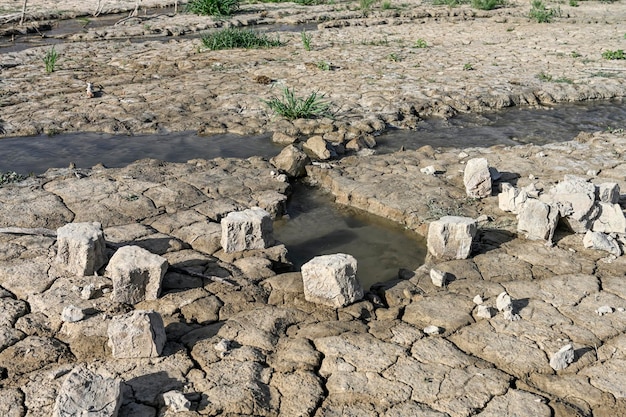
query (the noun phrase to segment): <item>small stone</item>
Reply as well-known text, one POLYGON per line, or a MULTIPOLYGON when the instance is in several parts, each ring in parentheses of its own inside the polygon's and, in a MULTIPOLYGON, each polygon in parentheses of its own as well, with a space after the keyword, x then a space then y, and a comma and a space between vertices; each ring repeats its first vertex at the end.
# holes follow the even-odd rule
POLYGON ((473 301, 476 305, 480 305, 483 304, 484 300, 483 299, 480 295, 476 295, 473 299, 473 301))
POLYGON ((359 282, 356 277, 357 267, 357 261, 353 256, 340 253, 315 257, 301 267, 301 271, 304 285, 304 293, 306 301, 327 305, 333 307, 343 307, 353 303, 363 298, 364 292, 359 282))
POLYGON ((64 267, 68 271, 74 274, 82 276, 88 276, 93 274, 106 263, 106 257, 105 253, 106 247, 101 223, 95 222, 90 223, 71 223, 57 229, 57 252, 56 261, 64 267))
POLYGON ((175 391, 169 391, 163 394, 163 400, 166 407, 175 412, 180 412, 189 411, 191 407, 191 402, 186 398, 182 392, 173 390, 175 391))
POLYGON ((458 158, 461 159, 466 158, 470 155, 464 151, 462 151, 458 154, 458 158))
POLYGON ((85 318, 85 314, 83 310, 73 305, 69 305, 64 308, 61 315, 61 320, 64 322, 69 322, 71 323, 80 321, 85 318))
POLYGON ((117 416, 122 403, 122 392, 121 383, 118 379, 106 378, 87 369, 85 365, 78 365, 66 378, 61 387, 55 402, 53 412, 53 417, 91 416, 89 417, 113 417, 117 416))
POLYGON ((615 256, 621 256, 622 250, 616 239, 609 235, 601 232, 591 231, 587 231, 583 239, 583 245, 587 248, 591 248, 597 250, 602 250, 610 253, 615 256))
POLYGON ((428 335, 436 335, 441 334, 443 329, 439 327, 434 325, 432 325, 425 327, 423 330, 424 333, 428 335))
POLYGON ((467 162, 464 172, 464 183, 466 190, 467 196, 471 198, 482 198, 490 196, 492 191, 492 179, 489 167, 488 162, 485 158, 475 158, 467 161, 467 162))
POLYGON ((431 269, 430 271, 430 275, 433 285, 437 286, 438 287, 444 287, 446 284, 448 277, 449 274, 445 272, 435 269, 431 269))
POLYGON ((494 309, 485 305, 478 305, 477 308, 476 313, 476 317, 482 318, 489 319, 495 316, 495 314, 494 309))
POLYGON ((609 314, 613 313, 613 308, 607 305, 605 305, 600 307, 596 310, 596 312, 597 314, 601 316, 606 315, 604 314, 609 314))
POLYGON ((592 177, 597 177, 599 173, 599 170, 591 169, 586 172, 586 174, 587 176, 592 177))
POLYGON ((230 351, 232 345, 232 341, 227 339, 222 338, 219 342, 214 345, 214 349, 218 352, 219 352, 221 357, 224 357, 226 353, 230 351))
POLYGON ((496 302, 496 306, 499 311, 504 311, 508 309, 512 309, 512 302, 511 297, 505 292, 501 292, 497 297, 496 302))
POLYGON ((95 294, 97 290, 94 284, 89 284, 84 287, 81 289, 80 294, 82 299, 87 300, 91 299, 95 294))
POLYGON ((573 346, 569 344, 562 347, 559 351, 552 355, 550 362, 550 366, 556 371, 564 369, 568 367, 574 360, 575 356, 573 346))
POLYGON ((431 165, 420 169, 420 172, 426 175, 434 175, 436 171, 435 167, 431 165))

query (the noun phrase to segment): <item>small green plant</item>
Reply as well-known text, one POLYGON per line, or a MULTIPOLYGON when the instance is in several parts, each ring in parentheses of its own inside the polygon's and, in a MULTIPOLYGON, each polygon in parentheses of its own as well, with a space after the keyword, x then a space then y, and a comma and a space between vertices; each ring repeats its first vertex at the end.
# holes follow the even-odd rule
POLYGON ((548 82, 552 81, 553 78, 552 75, 547 74, 543 71, 536 75, 537 80, 538 79, 544 82, 548 82))
POLYGON ((272 39, 264 34, 260 34, 248 29, 226 28, 202 36, 202 43, 204 47, 213 50, 218 50, 239 48, 252 49, 276 47, 284 44, 278 38, 272 39))
POLYGON ((474 70, 473 65, 470 63, 465 63, 463 66, 463 70, 465 71, 469 71, 474 70))
POLYGON ((294 91, 284 87, 282 98, 273 97, 268 100, 262 100, 273 112, 289 120, 302 119, 310 119, 327 116, 331 116, 329 103, 323 100, 324 94, 321 95, 316 92, 312 93, 306 98, 296 97, 294 91))
POLYGON ((239 8, 239 0, 190 0, 187 4, 186 9, 188 12, 205 16, 229 16, 235 13, 239 8))
POLYGON ((323 71, 328 71, 332 70, 332 66, 330 62, 326 61, 318 61, 316 65, 318 69, 322 70, 323 71))
POLYGON ((572 79, 571 79, 567 77, 563 76, 553 80, 554 82, 559 83, 572 84, 574 83, 572 79))
POLYGON ((391 2, 388 0, 386 0, 382 2, 381 7, 384 10, 390 10, 392 7, 391 2))
POLYGON ((415 48, 427 48, 428 46, 427 42, 424 39, 420 38, 416 40, 413 46, 415 48))
POLYGON ((445 5, 449 7, 457 7, 463 4, 467 4, 470 3, 470 0, 433 0, 433 5, 445 5))
POLYGON ((603 58, 609 60, 622 60, 626 59, 626 55, 624 51, 623 50, 619 50, 611 51, 613 50, 608 50, 604 52, 603 51, 602 56, 603 58))
POLYGON ((572 7, 578 7, 579 5, 578 1, 576 0, 569 0, 569 5, 572 7))
POLYGON ((571 55, 572 58, 578 58, 582 56, 581 54, 576 51, 572 51, 570 55, 571 55))
POLYGON ((542 0, 532 0, 531 5, 531 9, 529 13, 528 17, 535 20, 539 23, 550 23, 554 17, 558 17, 561 14, 559 6, 555 9, 549 8, 546 7, 542 0))
POLYGON ((305 33, 307 32, 303 30, 301 33, 301 40, 304 47, 306 51, 311 51, 311 45, 312 35, 305 33))
POLYGON ((482 10, 492 10, 504 4, 504 0, 471 0, 471 6, 474 8, 482 10))
POLYGON ((378 0, 359 0, 359 6, 361 11, 366 15, 368 14, 372 7, 378 0))
POLYGON ((43 59, 45 66, 45 70, 47 74, 54 72, 59 55, 58 54, 53 46, 50 50, 47 51, 43 59))
POLYGON ((401 57, 396 53, 390 53, 388 56, 389 61, 396 62, 397 62, 401 61, 401 57))
POLYGON ((22 175, 15 172, 9 171, 11 172, 0 172, 0 185, 1 185, 18 182, 25 180, 27 177, 22 175))

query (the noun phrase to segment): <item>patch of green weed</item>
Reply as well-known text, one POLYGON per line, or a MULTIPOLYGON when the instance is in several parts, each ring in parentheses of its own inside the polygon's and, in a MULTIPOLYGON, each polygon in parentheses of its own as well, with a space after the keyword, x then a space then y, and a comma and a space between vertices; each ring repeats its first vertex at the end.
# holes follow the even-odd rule
POLYGON ((187 4, 186 9, 187 11, 198 15, 219 16, 230 16, 239 10, 239 0, 190 0, 187 4))
POLYGON ((312 93, 306 98, 296 96, 295 91, 288 88, 284 88, 282 98, 278 98, 274 97, 268 100, 262 100, 273 112, 289 120, 302 119, 311 119, 320 117, 331 116, 329 103, 323 100, 324 94, 321 95, 316 92, 312 93))
POLYGON ((267 48, 280 46, 284 44, 278 38, 272 39, 264 34, 260 34, 254 31, 247 29, 229 28, 225 28, 214 32, 207 34, 202 37, 202 43, 204 47, 213 50, 218 50, 239 48, 250 49, 267 48))

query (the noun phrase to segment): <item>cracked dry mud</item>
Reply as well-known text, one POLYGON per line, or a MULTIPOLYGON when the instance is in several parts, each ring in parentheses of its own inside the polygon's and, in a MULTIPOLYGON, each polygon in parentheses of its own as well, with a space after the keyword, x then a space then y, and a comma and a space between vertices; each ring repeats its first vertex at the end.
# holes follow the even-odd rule
MULTIPOLYGON (((300 272, 288 272, 288 248, 281 246, 229 255, 220 250, 220 219, 230 211, 261 205, 275 217, 282 215, 290 188, 262 158, 197 160, 182 164, 143 160, 122 168, 56 169, 21 183, 0 186, 0 227, 57 228, 69 222, 101 221, 110 252, 121 245, 136 244, 167 258, 172 266, 201 274, 195 277, 172 270, 165 275, 161 297, 132 306, 113 302, 108 295, 111 281, 104 276, 74 277, 55 264, 56 242, 52 236, 0 232, 0 416, 49 416, 66 374, 78 363, 123 380, 122 416, 224 415, 297 416, 626 416, 626 283, 626 259, 583 247, 582 237, 560 229, 554 247, 517 236, 515 216, 498 210, 497 195, 480 200, 466 200, 461 169, 468 158, 481 157, 518 184, 548 188, 568 174, 591 176, 594 183, 614 182, 626 190, 626 134, 617 131, 580 135, 573 141, 550 145, 459 149, 421 149, 384 155, 346 157, 325 167, 308 166, 308 180, 331 192, 338 201, 396 221, 422 235, 441 213, 456 212, 482 220, 470 260, 432 261, 415 271, 400 270, 398 280, 374 286, 367 299, 337 310, 306 302, 300 272), (154 309, 163 316, 168 341, 160 358, 115 360, 107 343, 107 326, 111 318, 134 309, 154 309), (492 307, 502 290, 511 296, 520 321, 478 317, 473 299, 478 294, 492 307), (184 392, 193 406, 177 414, 163 406, 162 393, 175 389, 184 392), (564 370, 553 371, 549 357, 569 342, 575 347, 575 361, 564 370), (74 323, 61 321, 62 308, 70 304, 91 310, 88 318, 74 323), (444 289, 433 286, 427 271, 434 266, 454 277, 444 289), (91 283, 101 290, 94 299, 83 300, 79 290, 91 283), (226 356, 214 347, 224 338, 233 341, 226 356), (426 335, 422 330, 431 324, 442 328, 441 335, 426 335), (230 286, 201 276, 226 278, 238 285, 230 286), (438 175, 425 175, 420 168, 436 166, 438 175), (597 309, 609 305, 613 313, 598 315, 597 309)), ((538 104, 624 96, 624 62, 602 61, 600 50, 622 48, 624 4, 582 2, 576 8, 561 4, 565 16, 546 26, 528 21, 523 1, 492 12, 409 3, 393 11, 374 10, 366 19, 353 2, 322 6, 248 5, 229 21, 238 24, 320 22, 311 53, 303 50, 298 34, 280 33, 287 45, 273 50, 200 52, 198 39, 174 38, 169 42, 126 43, 128 37, 186 32, 227 23, 186 15, 147 17, 77 35, 57 49, 63 54, 57 72, 43 74, 43 48, 2 55, 2 126, 7 135, 80 130, 131 132, 185 130, 246 132, 277 131, 293 134, 360 135, 388 125, 410 127, 425 115, 488 110, 516 104, 538 104), (258 99, 272 96, 281 85, 324 92, 339 111, 335 120, 285 122, 270 116, 258 99), (103 87, 101 96, 86 100, 83 85, 88 81, 103 87), (572 80, 572 84, 541 81, 535 76, 540 72, 572 80), (329 60, 338 68, 327 73, 304 64, 329 60), (264 86, 253 81, 255 75, 268 75, 275 83, 264 86), (411 48, 418 37, 427 40, 428 48, 411 48), (388 59, 391 53, 400 54, 399 62, 388 59), (469 61, 475 70, 462 70, 469 61)), ((34 12, 52 15, 56 3, 30 1, 34 12)), ((80 2, 62 2, 69 13, 92 13, 80 2)), ((134 1, 103 2, 107 7, 133 9, 134 1)))

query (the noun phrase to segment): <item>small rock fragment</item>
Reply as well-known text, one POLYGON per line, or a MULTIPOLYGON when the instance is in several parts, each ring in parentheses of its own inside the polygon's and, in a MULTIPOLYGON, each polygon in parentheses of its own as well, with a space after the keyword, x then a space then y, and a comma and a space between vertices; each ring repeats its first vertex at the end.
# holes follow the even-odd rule
POLYGON ((434 325, 432 325, 425 327, 423 330, 424 333, 428 335, 436 335, 441 334, 443 329, 439 327, 434 325))
POLYGON ((495 316, 495 312, 494 309, 485 305, 478 305, 477 308, 476 312, 476 316, 480 318, 484 318, 489 319, 495 316))
POLYGON ((434 175, 436 171, 435 167, 431 165, 420 169, 420 172, 427 175, 434 175))
POLYGON ((617 241, 611 236, 601 232, 591 231, 587 231, 583 239, 583 244, 586 248, 590 248, 598 250, 602 250, 608 252, 613 255, 617 256, 621 256, 622 250, 619 245, 617 241))
POLYGON ((163 397, 164 403, 167 408, 168 406, 170 410, 174 412, 180 412, 189 411, 191 407, 191 402, 186 398, 182 392, 173 390, 173 391, 164 392, 163 397))
POLYGON ((449 277, 448 273, 432 268, 430 271, 430 275, 433 285, 437 286, 438 287, 444 287, 449 277))
POLYGON ((61 320, 64 322, 69 322, 71 323, 80 321, 85 318, 85 314, 83 310, 73 305, 69 305, 64 308, 61 315, 61 320))
POLYGON ((230 340, 222 338, 214 347, 215 350, 219 353, 222 358, 230 351, 232 343, 230 340))
POLYGON ((553 354, 550 360, 550 366, 556 371, 564 369, 571 364, 574 360, 574 350, 572 345, 568 344, 563 347, 557 352, 553 354))
POLYGON ((80 293, 82 299, 87 300, 88 300, 94 297, 97 290, 94 284, 92 283, 93 284, 89 284, 82 288, 81 292, 80 293))
POLYGON ((603 305, 596 310, 596 313, 601 316, 606 315, 604 314, 609 314, 613 313, 613 308, 607 305, 603 305))
POLYGON ((483 299, 480 295, 476 295, 473 299, 473 302, 478 305, 479 305, 483 304, 484 300, 483 299))

